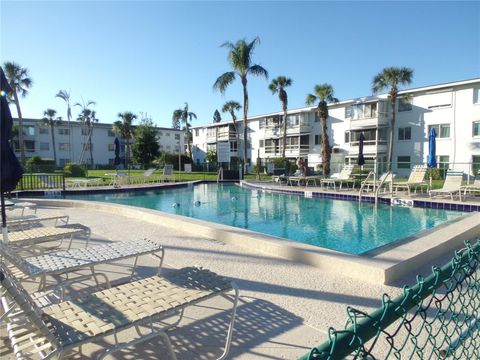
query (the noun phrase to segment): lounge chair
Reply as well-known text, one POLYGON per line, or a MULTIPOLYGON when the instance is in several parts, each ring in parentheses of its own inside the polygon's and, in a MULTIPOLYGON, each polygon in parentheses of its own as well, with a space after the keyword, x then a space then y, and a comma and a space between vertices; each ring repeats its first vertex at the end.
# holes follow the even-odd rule
POLYGON ((233 302, 232 313, 229 324, 224 351, 220 359, 225 359, 229 351, 239 294, 238 289, 234 283, 208 270, 190 267, 172 271, 163 277, 158 275, 121 285, 69 301, 65 301, 41 308, 38 303, 12 275, 4 265, 0 263, 0 281, 5 294, 1 302, 7 324, 7 335, 11 343, 15 357, 19 359, 45 358, 52 359, 62 358, 75 348, 81 350, 81 346, 112 335, 116 343, 99 355, 98 359, 103 359, 107 356, 126 348, 159 337, 163 338, 171 357, 176 358, 166 331, 178 325, 187 307, 219 295, 233 302), (117 333, 133 328, 136 330, 139 337, 122 343, 118 342, 117 333), (162 321, 173 316, 179 316, 174 323, 162 321), (149 327, 149 332, 143 335, 139 326, 149 327), (233 289, 235 293, 234 300, 230 299, 227 295, 233 289))
POLYGON ((9 200, 5 201, 6 208, 5 206, 6 209, 11 211, 12 210, 21 209, 21 215, 23 216, 25 212, 25 210, 32 210, 36 215, 37 209, 37 204, 35 203, 22 201, 18 202, 13 202, 9 200))
MULTIPOLYGON (((146 240, 133 240, 123 241, 55 252, 37 256, 20 257, 15 250, 5 244, 0 244, 0 254, 3 256, 23 274, 22 278, 40 278, 39 289, 43 289, 46 284, 46 277, 49 276, 65 274, 81 269, 89 268, 97 283, 97 274, 95 271, 95 266, 120 260, 134 258, 134 263, 130 277, 130 280, 135 273, 139 256, 160 253, 158 257, 160 260, 159 271, 162 265, 164 254, 163 248, 160 244, 144 239, 146 240)), ((107 284, 109 284, 108 278, 104 274, 107 284)))
POLYGON ((33 215, 13 216, 8 216, 6 223, 9 230, 21 229, 24 230, 36 225, 43 223, 43 222, 54 221, 54 226, 57 226, 59 222, 64 224, 68 224, 69 216, 64 214, 53 214, 42 216, 38 216, 31 214, 33 215))
POLYGON ((339 184, 339 189, 342 189, 343 184, 347 184, 352 184, 352 188, 355 183, 355 179, 352 175, 352 173, 359 168, 355 165, 344 165, 340 173, 336 173, 332 174, 330 178, 321 179, 320 182, 322 189, 324 185, 329 186, 333 186, 334 190, 336 190, 336 185, 339 184))
POLYGON ((163 173, 160 178, 161 182, 170 181, 174 181, 173 165, 169 164, 165 164, 163 169, 163 173))
POLYGON ((10 245, 13 246, 22 247, 35 245, 46 242, 60 240, 60 246, 64 239, 70 237, 70 241, 68 247, 70 250, 73 240, 73 236, 78 235, 82 235, 86 237, 86 242, 85 246, 88 246, 91 232, 89 228, 81 224, 65 224, 67 225, 54 226, 36 227, 24 230, 12 231, 8 233, 8 240, 10 245))
POLYGON ((468 195, 467 194, 475 193, 479 193, 480 195, 480 169, 475 177, 474 182, 471 184, 463 186, 461 186, 460 190, 460 197, 462 192, 463 190, 463 194, 464 198, 468 195))
POLYGON ((416 193, 417 188, 421 188, 425 187, 428 193, 429 187, 429 183, 425 181, 425 177, 427 172, 427 167, 423 165, 415 165, 412 170, 407 181, 405 182, 394 182, 393 185, 394 190, 397 191, 400 189, 406 189, 409 196, 411 193, 411 189, 414 188, 416 193))
POLYGON ((324 176, 320 175, 316 175, 304 176, 301 175, 297 176, 291 176, 287 177, 287 182, 288 184, 293 186, 295 182, 299 187, 303 181, 306 187, 308 187, 309 183, 313 183, 313 185, 317 186, 317 180, 321 182, 322 179, 324 179, 324 176))
POLYGON ((441 189, 430 190, 429 193, 430 197, 437 196, 450 196, 452 201, 454 200, 454 194, 458 194, 461 201, 461 196, 460 192, 463 179, 463 172, 459 171, 447 170, 445 181, 441 189))
POLYGON ((136 182, 142 183, 146 183, 148 180, 153 179, 154 179, 154 175, 153 175, 156 170, 155 168, 151 168, 147 170, 143 173, 144 174, 133 176, 129 176, 128 180, 130 184, 131 183, 138 183, 136 182))
POLYGON ((103 180, 100 178, 94 178, 90 179, 66 179, 65 181, 66 187, 75 188, 82 188, 86 189, 89 186, 93 186, 91 185, 96 184, 98 185, 103 180))

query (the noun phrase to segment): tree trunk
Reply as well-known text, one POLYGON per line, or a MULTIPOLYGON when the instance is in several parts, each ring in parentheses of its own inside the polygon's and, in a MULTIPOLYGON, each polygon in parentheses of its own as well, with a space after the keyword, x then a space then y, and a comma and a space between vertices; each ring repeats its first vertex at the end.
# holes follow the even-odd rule
POLYGON ((18 135, 19 141, 20 157, 20 161, 23 166, 25 165, 25 151, 24 147, 23 130, 23 119, 19 103, 18 95, 15 87, 13 86, 12 85, 14 99, 17 111, 19 126, 19 131, 18 135))
POLYGON ((244 135, 244 142, 243 161, 244 167, 243 171, 245 176, 247 169, 247 137, 248 133, 247 128, 248 104, 247 80, 244 76, 242 79, 243 90, 244 100, 244 127, 243 131, 244 135))
POLYGON ((285 103, 283 103, 283 113, 284 111, 283 120, 283 130, 282 149, 282 158, 285 159, 286 147, 286 141, 287 123, 287 107, 285 103))
POLYGON ((130 146, 128 137, 127 136, 126 143, 125 160, 125 168, 128 169, 129 159, 130 150, 130 146))
POLYGON ((389 138, 390 137, 388 152, 388 171, 392 171, 393 154, 393 150, 394 138, 395 132, 394 131, 396 119, 396 96, 392 96, 391 98, 392 112, 392 116, 390 126, 389 138))
POLYGON ((90 161, 90 163, 93 170, 94 163, 93 154, 92 145, 92 141, 93 125, 92 125, 89 132, 88 143, 89 143, 90 161))
POLYGON ((52 124, 50 125, 51 129, 51 134, 53 150, 54 160, 56 166, 57 164, 56 150, 55 143, 54 126, 53 124, 52 124))
POLYGON ((235 131, 235 136, 237 147, 237 158, 238 156, 238 152, 240 144, 240 138, 236 121, 236 119, 235 115, 233 111, 231 111, 231 114, 234 127, 235 131))
MULTIPOLYGON (((191 139, 190 141, 191 137, 190 134, 187 130, 187 143, 189 155, 187 155, 191 158, 189 159, 193 159, 191 145, 191 139)), ((179 152, 180 150, 180 140, 179 142, 179 152)))
MULTIPOLYGON (((321 106, 319 103, 318 112, 322 127, 322 148, 321 153, 323 170, 323 174, 326 176, 330 175, 330 167, 331 151, 329 141, 327 122, 327 118, 328 116, 327 112, 323 108, 323 103, 321 106)), ((326 102, 325 105, 326 107, 326 102)))

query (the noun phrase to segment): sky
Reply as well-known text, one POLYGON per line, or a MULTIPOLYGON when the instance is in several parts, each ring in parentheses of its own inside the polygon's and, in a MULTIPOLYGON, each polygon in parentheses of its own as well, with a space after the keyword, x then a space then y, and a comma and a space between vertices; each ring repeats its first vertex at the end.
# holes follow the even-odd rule
MULTIPOLYGON (((413 81, 409 88, 480 77, 480 2, 395 2, 257 1, 176 2, 156 1, 33 1, 0 1, 0 62, 13 61, 28 69, 33 82, 30 92, 20 103, 24 117, 41 118, 47 108, 57 109, 59 115, 66 118, 66 105, 54 95, 61 89, 70 90, 73 102, 96 101, 94 109, 100 122, 111 123, 118 119, 118 112, 131 111, 140 116, 147 114, 157 126, 170 127, 173 111, 188 102, 190 110, 199 117, 191 125, 196 126, 213 122, 213 112, 231 99, 243 104, 242 87, 238 78, 223 95, 213 90, 213 85, 218 76, 231 69, 223 43, 243 39, 250 41, 258 36, 261 41, 253 55, 253 63, 263 66, 269 73, 269 80, 251 76, 248 81, 250 116, 281 111, 280 100, 268 90, 268 83, 280 74, 291 78, 294 84, 287 89, 290 109, 304 107, 306 95, 311 92, 316 84, 329 83, 334 87, 336 97, 342 100, 371 95, 371 83, 374 76, 386 66, 407 66, 414 69, 413 81)), ((77 107, 72 111, 75 118, 81 108, 77 107)), ((229 114, 222 114, 222 120, 230 120, 229 114)), ((16 111, 12 106, 12 115, 16 117, 16 111)))

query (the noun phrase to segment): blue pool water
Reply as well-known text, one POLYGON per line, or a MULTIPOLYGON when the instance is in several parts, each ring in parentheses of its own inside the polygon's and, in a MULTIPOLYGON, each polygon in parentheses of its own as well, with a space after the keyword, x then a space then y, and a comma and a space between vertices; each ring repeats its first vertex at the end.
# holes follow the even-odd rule
POLYGON ((329 199, 311 199, 298 196, 263 192, 243 188, 233 184, 200 184, 195 186, 154 191, 108 194, 73 195, 69 198, 124 204, 158 210, 170 213, 251 230, 266 234, 353 254, 360 254, 459 218, 467 214, 463 212, 425 208, 402 208, 379 204, 371 204, 329 199), (180 204, 174 207, 173 203, 180 204))

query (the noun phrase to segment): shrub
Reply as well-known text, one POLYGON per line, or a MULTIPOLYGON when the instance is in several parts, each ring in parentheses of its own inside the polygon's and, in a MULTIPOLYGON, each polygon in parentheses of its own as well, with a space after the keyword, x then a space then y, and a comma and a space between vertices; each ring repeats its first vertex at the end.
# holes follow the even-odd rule
POLYGON ((73 163, 69 163, 64 166, 64 170, 65 176, 70 177, 85 177, 86 173, 85 174, 85 169, 81 166, 77 164, 73 163))
POLYGON ((27 160, 26 163, 26 172, 41 172, 50 173, 54 172, 56 168, 55 161, 53 160, 45 160, 43 159, 39 156, 33 156, 33 157, 27 160))

